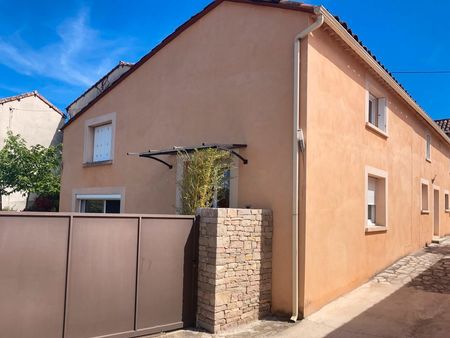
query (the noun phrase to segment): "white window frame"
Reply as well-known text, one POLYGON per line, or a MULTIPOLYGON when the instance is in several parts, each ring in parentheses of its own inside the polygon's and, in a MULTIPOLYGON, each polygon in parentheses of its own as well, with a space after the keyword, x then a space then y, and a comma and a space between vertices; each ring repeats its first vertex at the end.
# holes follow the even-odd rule
MULTIPOLYGON (((230 180, 229 203, 229 208, 238 208, 238 200, 239 166, 239 159, 233 156, 231 168, 230 173, 230 180)), ((185 165, 185 161, 178 156, 177 155, 176 174, 176 214, 180 213, 182 208, 182 200, 181 191, 179 185, 183 178, 184 174, 185 165)), ((217 200, 213 201, 213 205, 217 205, 217 200)), ((238 153, 238 149, 234 151, 238 153)))
POLYGON ((95 165, 110 164, 113 162, 115 153, 115 144, 116 122, 116 112, 111 113, 95 117, 86 121, 85 123, 84 134, 83 162, 87 166, 95 165), (95 128, 103 126, 104 125, 111 124, 111 138, 110 159, 102 161, 94 161, 94 150, 95 128))
POLYGON ((421 214, 430 214, 430 209, 429 211, 430 203, 430 198, 429 185, 430 185, 428 180, 422 178, 420 181, 420 206, 421 214), (423 187, 426 186, 426 194, 427 192, 426 201, 427 205, 425 207, 423 204, 424 197, 423 194, 423 187))
POLYGON ((388 129, 388 101, 386 97, 382 93, 371 86, 371 88, 366 89, 365 94, 365 118, 366 128, 372 131, 385 138, 389 138, 388 129), (377 116, 375 117, 375 121, 370 121, 370 102, 374 102, 376 107, 375 112, 377 116), (385 125, 381 126, 380 121, 385 125), (383 116, 383 118, 380 117, 383 116))
POLYGON ((365 166, 365 196, 364 205, 365 215, 363 225, 364 223, 364 229, 366 233, 373 232, 380 232, 387 231, 388 229, 388 174, 386 171, 369 166, 365 166), (384 184, 384 191, 378 188, 375 192, 376 195, 382 195, 376 199, 383 198, 384 193, 384 205, 375 204, 375 206, 377 215, 382 217, 376 217, 376 224, 369 224, 368 219, 369 186, 369 176, 377 179, 378 184, 384 184), (377 220, 381 218, 380 222, 377 220))
POLYGON ((431 162, 431 145, 432 141, 431 136, 430 134, 427 134, 425 138, 425 157, 426 161, 431 162))
POLYGON ((72 190, 72 212, 80 212, 81 205, 80 201, 88 199, 97 200, 108 200, 106 199, 120 200, 120 214, 125 212, 125 187, 90 187, 88 188, 76 188, 72 190))
POLYGON ((101 213, 106 213, 106 202, 109 201, 117 201, 121 202, 122 198, 121 194, 115 195, 117 194, 109 195, 94 195, 78 194, 76 196, 78 207, 78 212, 82 213, 86 212, 82 210, 83 206, 83 201, 92 200, 104 201, 103 202, 103 212, 101 213))

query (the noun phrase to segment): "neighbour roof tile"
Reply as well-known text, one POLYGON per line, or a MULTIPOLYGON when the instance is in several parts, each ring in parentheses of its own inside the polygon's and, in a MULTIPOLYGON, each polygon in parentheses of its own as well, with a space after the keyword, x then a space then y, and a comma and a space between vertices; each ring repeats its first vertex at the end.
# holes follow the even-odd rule
POLYGON ((62 112, 55 106, 44 97, 37 91, 35 89, 35 91, 24 93, 17 95, 9 97, 4 98, 0 98, 0 104, 2 104, 13 101, 33 96, 37 97, 43 101, 45 103, 52 109, 62 116, 64 116, 63 112, 62 112))
POLYGON ((435 121, 442 130, 446 133, 450 133, 450 118, 445 119, 435 120, 435 121))

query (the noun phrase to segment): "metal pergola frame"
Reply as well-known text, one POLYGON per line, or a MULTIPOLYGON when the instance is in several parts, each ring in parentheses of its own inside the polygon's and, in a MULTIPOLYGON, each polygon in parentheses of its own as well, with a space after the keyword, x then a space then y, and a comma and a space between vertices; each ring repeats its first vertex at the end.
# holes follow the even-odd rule
POLYGON ((184 152, 189 153, 199 150, 206 149, 218 149, 226 151, 239 158, 244 164, 248 164, 248 160, 234 150, 237 149, 245 148, 248 146, 245 144, 207 144, 203 143, 198 146, 173 146, 172 148, 159 150, 150 150, 146 152, 138 153, 127 153, 127 155, 143 157, 152 159, 161 163, 165 165, 171 170, 174 166, 164 160, 155 156, 168 155, 175 155, 180 152, 184 152))

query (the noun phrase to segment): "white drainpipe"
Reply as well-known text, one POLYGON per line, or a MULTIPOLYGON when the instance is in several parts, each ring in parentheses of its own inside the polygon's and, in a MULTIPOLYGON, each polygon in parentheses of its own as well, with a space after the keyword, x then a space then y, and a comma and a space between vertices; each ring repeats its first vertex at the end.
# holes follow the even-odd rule
POLYGON ((299 127, 300 101, 300 56, 301 40, 309 34, 320 27, 325 20, 320 7, 315 7, 315 13, 317 16, 316 21, 301 32, 296 35, 294 45, 294 82, 293 86, 294 90, 293 115, 294 120, 293 127, 293 194, 292 217, 292 315, 290 320, 294 322, 298 320, 298 315, 299 303, 298 299, 299 293, 299 256, 298 251, 299 221, 298 223, 299 215, 298 207, 299 203, 299 189, 298 185, 299 171, 299 143, 303 141, 303 135, 302 131, 299 127))

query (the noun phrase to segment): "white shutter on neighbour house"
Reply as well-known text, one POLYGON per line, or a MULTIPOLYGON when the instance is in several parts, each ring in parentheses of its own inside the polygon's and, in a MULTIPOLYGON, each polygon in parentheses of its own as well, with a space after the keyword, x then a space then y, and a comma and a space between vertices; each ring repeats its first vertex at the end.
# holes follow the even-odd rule
POLYGON ((386 110, 387 108, 386 101, 387 103, 386 98, 378 98, 378 128, 384 131, 386 131, 386 110))
POLYGON ((111 159, 111 154, 112 132, 112 124, 108 124, 100 126, 94 128, 94 138, 93 161, 95 162, 102 161, 106 161, 111 159))
POLYGON ((367 204, 370 205, 375 205, 375 201, 376 197, 375 195, 376 189, 376 178, 370 177, 368 177, 368 185, 367 200, 367 204))

